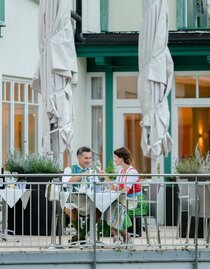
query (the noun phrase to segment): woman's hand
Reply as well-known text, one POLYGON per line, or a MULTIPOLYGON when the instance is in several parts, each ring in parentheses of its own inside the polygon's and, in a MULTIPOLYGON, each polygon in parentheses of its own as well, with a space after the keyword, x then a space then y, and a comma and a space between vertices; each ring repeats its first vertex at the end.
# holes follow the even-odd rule
POLYGON ((106 182, 110 182, 110 180, 109 176, 106 175, 105 177, 106 171, 102 169, 100 170, 100 174, 105 175, 103 176, 106 182))

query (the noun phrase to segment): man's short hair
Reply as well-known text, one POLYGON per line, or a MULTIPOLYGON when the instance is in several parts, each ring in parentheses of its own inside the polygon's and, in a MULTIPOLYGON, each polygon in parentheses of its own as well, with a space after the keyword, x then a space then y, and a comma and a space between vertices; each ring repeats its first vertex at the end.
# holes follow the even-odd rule
POLYGON ((77 150, 77 156, 82 154, 84 152, 92 152, 90 148, 85 146, 81 147, 77 150))

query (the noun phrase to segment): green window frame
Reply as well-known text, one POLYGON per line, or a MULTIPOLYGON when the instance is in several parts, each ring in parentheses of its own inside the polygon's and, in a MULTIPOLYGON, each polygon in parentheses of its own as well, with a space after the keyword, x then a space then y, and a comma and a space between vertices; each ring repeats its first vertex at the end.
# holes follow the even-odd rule
POLYGON ((5 0, 0 0, 0 27, 3 26, 5 26, 5 0))
POLYGON ((187 30, 196 29, 209 30, 210 28, 210 0, 177 0, 177 26, 179 30, 187 30))

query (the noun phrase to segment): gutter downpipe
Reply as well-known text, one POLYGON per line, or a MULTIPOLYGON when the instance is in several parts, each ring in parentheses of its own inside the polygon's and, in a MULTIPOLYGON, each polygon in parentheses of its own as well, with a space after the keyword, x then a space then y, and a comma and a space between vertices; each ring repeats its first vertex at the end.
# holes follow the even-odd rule
POLYGON ((85 39, 82 32, 82 0, 76 0, 76 12, 72 11, 71 12, 71 16, 76 22, 75 41, 76 40, 77 42, 77 40, 84 43, 85 39))

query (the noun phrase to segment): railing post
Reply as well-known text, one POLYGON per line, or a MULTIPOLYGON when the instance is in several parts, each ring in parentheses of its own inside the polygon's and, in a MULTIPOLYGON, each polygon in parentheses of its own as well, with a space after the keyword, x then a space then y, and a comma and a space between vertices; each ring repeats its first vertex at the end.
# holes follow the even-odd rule
POLYGON ((93 214, 93 269, 96 269, 96 185, 95 178, 94 176, 93 187, 93 208, 94 206, 93 211, 94 209, 93 214))
POLYGON ((195 243, 195 269, 199 268, 198 267, 198 196, 197 189, 198 183, 197 178, 196 176, 195 187, 195 233, 194 237, 195 243))

